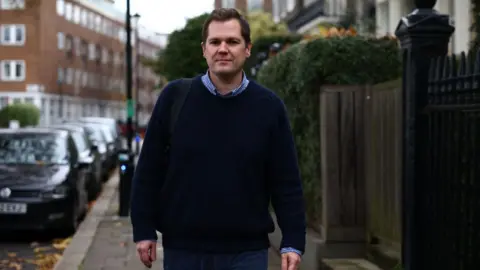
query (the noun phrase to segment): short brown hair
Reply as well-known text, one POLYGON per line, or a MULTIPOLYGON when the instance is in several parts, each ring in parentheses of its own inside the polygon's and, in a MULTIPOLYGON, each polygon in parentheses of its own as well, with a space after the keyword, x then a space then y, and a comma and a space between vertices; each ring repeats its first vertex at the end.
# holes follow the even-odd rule
POLYGON ((212 21, 218 21, 223 22, 235 19, 239 21, 241 28, 241 34, 246 44, 251 44, 250 31, 250 27, 248 22, 236 9, 232 8, 220 8, 212 11, 209 16, 204 23, 202 31, 202 41, 205 42, 208 36, 208 27, 212 21))

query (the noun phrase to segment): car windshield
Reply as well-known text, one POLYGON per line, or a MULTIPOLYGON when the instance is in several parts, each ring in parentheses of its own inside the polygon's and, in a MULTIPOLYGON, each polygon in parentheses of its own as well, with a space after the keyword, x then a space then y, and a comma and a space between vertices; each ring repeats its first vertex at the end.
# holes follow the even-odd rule
POLYGON ((110 143, 114 141, 113 137, 110 130, 106 125, 98 123, 88 123, 89 126, 93 127, 103 134, 102 135, 102 136, 105 142, 110 143))
POLYGON ((97 129, 94 128, 90 126, 86 126, 85 130, 87 134, 87 135, 91 141, 97 142, 101 142, 105 141, 104 136, 103 138, 102 132, 97 129))
POLYGON ((30 134, 0 134, 0 164, 67 164, 67 157, 66 140, 55 134, 41 134, 34 133, 30 134))

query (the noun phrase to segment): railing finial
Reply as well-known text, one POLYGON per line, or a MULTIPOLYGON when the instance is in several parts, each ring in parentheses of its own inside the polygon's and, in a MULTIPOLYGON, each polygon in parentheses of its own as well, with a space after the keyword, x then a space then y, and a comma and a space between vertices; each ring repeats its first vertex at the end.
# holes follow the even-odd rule
POLYGON ((433 9, 437 1, 435 0, 415 0, 415 7, 418 9, 433 9))

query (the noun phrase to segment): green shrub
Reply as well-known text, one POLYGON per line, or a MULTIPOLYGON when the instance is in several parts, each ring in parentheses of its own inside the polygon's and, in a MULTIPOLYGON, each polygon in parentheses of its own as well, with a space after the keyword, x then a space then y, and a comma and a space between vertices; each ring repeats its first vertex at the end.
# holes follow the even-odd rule
POLYGON ((245 71, 248 77, 255 77, 251 73, 251 68, 255 66, 258 62, 257 57, 257 53, 264 52, 268 54, 271 45, 277 42, 283 44, 294 44, 298 42, 302 39, 301 35, 290 34, 288 35, 277 35, 263 36, 257 39, 253 44, 250 58, 246 60, 245 67, 245 71))
POLYGON ((276 92, 284 101, 288 111, 296 144, 306 201, 308 222, 312 224, 319 222, 321 215, 320 147, 320 136, 319 97, 321 85, 332 84, 344 84, 349 85, 375 83, 391 80, 399 77, 401 68, 399 60, 399 52, 396 41, 384 39, 368 39, 361 37, 336 37, 318 39, 305 43, 296 44, 269 60, 267 64, 261 68, 257 78, 260 83, 276 92))
POLYGON ((0 127, 8 127, 11 120, 18 120, 21 127, 38 125, 40 117, 40 111, 35 105, 31 104, 23 103, 15 104, 9 105, 0 110, 0 127))

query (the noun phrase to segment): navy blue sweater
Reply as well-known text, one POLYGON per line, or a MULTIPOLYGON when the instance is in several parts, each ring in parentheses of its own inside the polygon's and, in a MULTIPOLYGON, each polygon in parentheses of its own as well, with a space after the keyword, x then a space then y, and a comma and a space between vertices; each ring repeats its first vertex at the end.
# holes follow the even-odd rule
POLYGON ((149 123, 133 181, 131 216, 133 227, 134 241, 157 239, 155 229, 162 233, 164 247, 204 252, 227 253, 269 248, 268 234, 275 230, 269 211, 269 203, 271 199, 283 237, 281 247, 291 247, 303 252, 305 244, 305 210, 295 148, 284 104, 274 93, 252 81, 244 92, 237 96, 227 98, 212 95, 201 82, 200 77, 195 77, 192 88, 177 121, 172 138, 169 156, 164 155, 164 149, 167 142, 173 87, 178 81, 171 82, 163 91, 156 104, 149 123))

